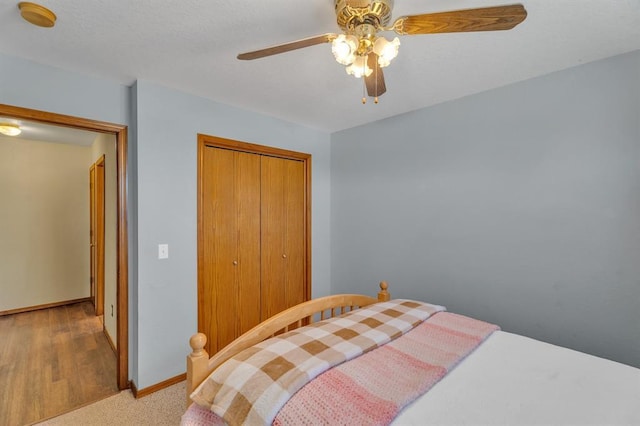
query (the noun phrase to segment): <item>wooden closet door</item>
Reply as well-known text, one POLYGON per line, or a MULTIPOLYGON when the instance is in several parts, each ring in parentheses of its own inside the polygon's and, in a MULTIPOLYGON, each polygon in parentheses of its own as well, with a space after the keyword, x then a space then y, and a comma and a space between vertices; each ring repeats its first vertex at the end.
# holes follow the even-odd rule
POLYGON ((202 157, 201 186, 201 250, 198 306, 199 316, 199 329, 208 336, 207 350, 213 355, 241 334, 260 322, 260 301, 261 297, 260 282, 260 156, 253 154, 206 146, 202 157))
POLYGON ((303 161, 263 156, 261 172, 261 206, 262 296, 262 321, 289 307, 307 300, 306 269, 306 259, 305 210, 306 206, 305 189, 305 167, 303 161))

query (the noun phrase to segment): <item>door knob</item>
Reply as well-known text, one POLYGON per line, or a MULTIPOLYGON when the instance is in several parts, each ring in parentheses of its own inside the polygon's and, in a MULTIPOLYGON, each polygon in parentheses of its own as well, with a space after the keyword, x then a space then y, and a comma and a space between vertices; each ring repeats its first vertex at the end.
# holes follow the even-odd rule
POLYGON ((287 258, 287 255, 285 254, 282 255, 283 258, 287 258))
POLYGON ((234 260, 233 263, 233 265, 238 265, 238 261, 236 260, 234 260))

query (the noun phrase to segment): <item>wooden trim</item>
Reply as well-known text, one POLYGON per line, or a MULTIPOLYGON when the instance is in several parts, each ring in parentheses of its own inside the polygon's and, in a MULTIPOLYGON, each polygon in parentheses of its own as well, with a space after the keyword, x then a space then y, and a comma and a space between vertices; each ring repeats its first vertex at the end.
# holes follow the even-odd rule
POLYGON ((0 104, 0 116, 36 121, 49 124, 105 133, 114 135, 116 140, 118 202, 117 203, 117 231, 118 235, 117 248, 117 281, 117 344, 118 353, 117 372, 117 381, 119 389, 125 389, 129 387, 128 370, 128 234, 127 211, 127 126, 118 124, 65 115, 2 104, 0 104))
POLYGON ((312 166, 311 155, 306 161, 305 159, 306 183, 305 194, 306 212, 305 235, 304 237, 306 242, 305 252, 306 260, 305 258, 306 279, 307 285, 305 289, 305 299, 309 301, 312 297, 311 287, 312 277, 311 268, 312 270, 312 232, 311 228, 312 224, 312 188, 311 184, 312 178, 312 166))
POLYGON ((204 210, 203 193, 203 187, 204 151, 206 146, 205 142, 204 135, 198 134, 197 159, 197 284, 196 295, 197 317, 197 331, 201 330, 203 319, 203 309, 201 297, 204 285, 204 235, 203 231, 204 227, 203 208, 204 210))
POLYGON ((105 155, 103 155, 94 163, 95 175, 94 187, 95 217, 94 239, 95 247, 95 311, 97 316, 103 315, 105 307, 105 226, 105 165, 105 155))
POLYGON ((128 145, 126 125, 116 133, 117 157, 117 262, 117 307, 117 350, 118 356, 117 375, 119 390, 129 388, 128 353, 128 345, 129 341, 128 330, 128 243, 127 198, 127 181, 128 159, 127 155, 128 145))
POLYGON ((275 157, 305 161, 311 160, 311 154, 288 150, 269 146, 234 140, 203 134, 197 134, 199 145, 210 146, 219 148, 223 148, 250 153, 274 156, 275 157))
POLYGON ((181 382, 186 379, 186 373, 184 373, 179 375, 156 384, 142 389, 138 390, 134 383, 131 384, 131 389, 133 394, 136 399, 142 398, 156 392, 173 385, 181 382))
MULTIPOLYGON (((103 332, 111 348, 116 356, 118 355, 117 349, 111 337, 104 326, 103 326, 103 332)), ((103 325, 104 325, 104 321, 103 320, 103 325)))
POLYGON ((136 387, 135 382, 131 381, 130 380, 129 387, 135 399, 136 398, 138 397, 136 396, 138 392, 137 385, 136 387))
POLYGON ((10 117, 40 122, 59 126, 68 127, 92 131, 104 133, 109 133, 116 134, 127 129, 127 126, 94 120, 78 117, 19 107, 4 104, 0 104, 0 114, 5 117, 10 117))
POLYGON ((105 155, 103 155, 89 167, 89 185, 90 239, 90 292, 96 316, 104 315, 105 281, 105 155))
POLYGON ((86 298, 75 299, 64 301, 45 304, 28 307, 14 309, 10 310, 0 311, 0 316, 4 316, 9 315, 34 311, 39 310, 57 307, 79 303, 88 301, 91 302, 91 296, 86 298))
POLYGON ((90 269, 89 281, 90 291, 90 298, 95 310, 96 303, 95 300, 95 276, 96 272, 95 257, 94 253, 95 247, 94 237, 95 219, 95 163, 89 167, 89 243, 90 269))

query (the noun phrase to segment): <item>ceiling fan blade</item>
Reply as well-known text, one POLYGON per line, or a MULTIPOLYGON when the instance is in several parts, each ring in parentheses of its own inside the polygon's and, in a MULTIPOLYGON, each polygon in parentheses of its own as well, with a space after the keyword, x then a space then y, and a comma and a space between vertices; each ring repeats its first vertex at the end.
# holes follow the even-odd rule
POLYGON ((251 60, 295 50, 319 44, 332 42, 338 35, 331 33, 327 33, 325 34, 303 39, 258 50, 250 52, 242 53, 237 56, 237 59, 244 60, 251 60))
POLYGON ((398 18, 394 23, 392 29, 397 33, 401 35, 430 34, 464 32, 510 30, 526 18, 527 13, 523 5, 519 4, 472 9, 408 16, 398 18))
POLYGON ((384 79, 384 75, 382 69, 378 63, 378 56, 374 53, 369 53, 367 60, 367 66, 374 71, 368 77, 366 76, 364 77, 368 96, 372 97, 376 97, 380 96, 386 92, 386 88, 384 79))

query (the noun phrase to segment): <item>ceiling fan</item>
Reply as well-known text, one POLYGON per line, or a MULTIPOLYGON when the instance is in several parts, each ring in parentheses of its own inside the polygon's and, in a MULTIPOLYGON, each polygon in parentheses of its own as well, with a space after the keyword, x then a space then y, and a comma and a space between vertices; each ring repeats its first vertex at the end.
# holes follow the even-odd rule
MULTIPOLYGON (((376 104, 379 96, 386 92, 386 88, 382 68, 390 64, 398 53, 399 41, 398 36, 390 41, 378 33, 392 31, 399 35, 409 35, 466 32, 510 30, 527 18, 527 13, 523 5, 519 4, 479 8, 398 17, 389 27, 394 0, 334 0, 338 26, 342 29, 343 34, 327 33, 254 51, 239 54, 237 58, 241 60, 251 60, 282 53, 323 43, 332 43, 332 51, 337 62, 346 66, 347 73, 364 79, 368 96, 375 98, 376 104)), ((366 97, 361 100, 366 103, 366 97)))

